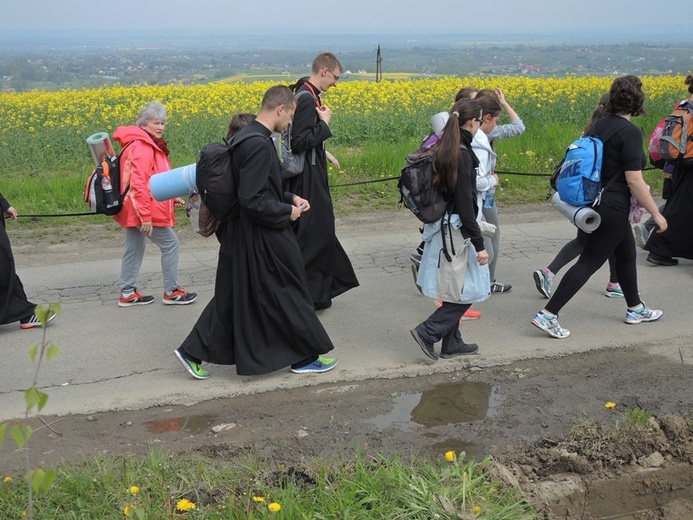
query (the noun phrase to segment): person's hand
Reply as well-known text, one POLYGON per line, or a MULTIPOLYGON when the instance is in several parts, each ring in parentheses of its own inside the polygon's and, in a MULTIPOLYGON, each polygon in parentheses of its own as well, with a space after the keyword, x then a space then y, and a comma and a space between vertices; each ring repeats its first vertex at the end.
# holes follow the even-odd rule
POLYGON ((18 213, 16 209, 13 207, 9 207, 5 213, 4 214, 5 218, 12 220, 16 219, 18 217, 18 213))
POLYGON ((338 170, 340 169, 340 165, 338 160, 330 153, 327 151, 325 151, 326 157, 329 162, 334 165, 334 167, 338 170))
POLYGON ((499 184, 499 178, 497 174, 493 173, 492 175, 491 173, 491 177, 495 179, 495 186, 498 186, 499 184))
POLYGON ((149 222, 142 222, 140 229, 141 232, 146 235, 151 236, 153 231, 153 226, 151 221, 147 221, 149 222))
POLYGON ((658 229, 655 231, 658 233, 662 233, 666 231, 668 227, 668 224, 665 218, 660 214, 656 216, 653 216, 653 219, 658 229))
POLYGON ((174 199, 174 206, 177 207, 184 207, 185 205, 185 200, 179 197, 178 197, 174 199))
POLYGON ((302 210, 297 206, 293 205, 295 206, 291 206, 290 222, 291 221, 292 222, 300 218, 302 210))
POLYGON ((308 201, 296 195, 293 199, 293 205, 300 210, 301 214, 302 213, 309 210, 310 209, 310 205, 308 201))
POLYGON ((477 252, 477 261, 481 266, 488 264, 489 259, 489 255, 487 251, 485 250, 481 250, 483 251, 477 252))
POLYGON ((495 92, 498 98, 499 103, 502 105, 508 104, 507 103, 507 102, 504 96, 504 95, 503 91, 499 88, 497 88, 496 87, 495 92))
POLYGON ((318 118, 323 121, 328 125, 332 116, 332 112, 330 108, 327 106, 323 104, 323 105, 316 107, 316 110, 318 118))

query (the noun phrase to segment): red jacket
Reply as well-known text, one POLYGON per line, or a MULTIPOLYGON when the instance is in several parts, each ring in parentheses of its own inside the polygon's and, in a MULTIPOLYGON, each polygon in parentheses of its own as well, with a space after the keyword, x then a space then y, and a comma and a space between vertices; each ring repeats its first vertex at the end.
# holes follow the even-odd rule
POLYGON ((119 213, 113 217, 122 227, 138 227, 144 222, 151 221, 154 227, 173 227, 175 224, 173 199, 160 202, 153 198, 150 191, 149 180, 152 175, 172 169, 167 156, 154 142, 146 131, 137 126, 121 126, 116 129, 113 136, 123 147, 129 144, 120 157, 121 189, 130 182, 130 188, 124 200, 123 207, 119 213))

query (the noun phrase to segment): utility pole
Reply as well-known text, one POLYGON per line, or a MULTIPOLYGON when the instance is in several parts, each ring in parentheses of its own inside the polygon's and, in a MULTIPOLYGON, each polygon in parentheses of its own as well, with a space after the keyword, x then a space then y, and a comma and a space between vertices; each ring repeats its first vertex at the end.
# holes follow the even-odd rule
POLYGON ((382 62, 381 49, 379 44, 377 49, 376 68, 376 74, 375 81, 379 83, 382 79, 382 62))

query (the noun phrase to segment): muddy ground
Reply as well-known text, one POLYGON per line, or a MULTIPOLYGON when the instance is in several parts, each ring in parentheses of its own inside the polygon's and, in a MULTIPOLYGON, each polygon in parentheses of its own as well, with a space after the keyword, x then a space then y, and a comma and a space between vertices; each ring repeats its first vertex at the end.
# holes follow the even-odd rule
MULTIPOLYGON (((51 428, 36 422, 31 445, 33 462, 50 465, 93 455, 143 455, 153 446, 171 451, 191 451, 203 456, 230 460, 249 449, 270 461, 295 466, 312 457, 348 457, 363 447, 378 453, 441 457, 449 449, 480 459, 490 454, 499 464, 494 477, 521 487, 528 498, 544 505, 542 514, 548 518, 642 518, 693 519, 693 480, 693 371, 689 362, 659 355, 662 345, 641 345, 629 348, 603 350, 557 358, 527 360, 506 366, 464 369, 450 373, 403 379, 381 379, 324 385, 216 400, 189 407, 173 406, 140 410, 44 418, 51 428), (629 406, 651 411, 655 420, 647 432, 624 429, 624 415, 629 406), (605 434, 603 428, 620 427, 620 435, 605 434), (615 403, 614 409, 605 408, 607 402, 615 403)), ((14 229, 13 247, 32 263, 51 262, 44 253, 64 241, 74 242, 73 232, 84 238, 85 230, 71 231, 69 227, 58 232, 35 229, 14 229)), ((110 223, 88 227, 89 244, 101 239, 106 247, 120 248, 117 228, 110 223)), ((20 472, 23 460, 6 445, 0 456, 0 473, 20 472)), ((691 338, 681 338, 679 345, 667 345, 668 350, 690 351, 691 338)))

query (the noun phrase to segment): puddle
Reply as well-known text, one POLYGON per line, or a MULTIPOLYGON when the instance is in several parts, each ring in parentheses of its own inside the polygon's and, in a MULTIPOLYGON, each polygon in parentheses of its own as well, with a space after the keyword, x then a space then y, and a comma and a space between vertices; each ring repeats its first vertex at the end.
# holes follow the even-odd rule
POLYGON ((184 417, 179 417, 156 420, 152 420, 144 422, 147 432, 155 434, 177 432, 184 431, 193 434, 197 434, 211 431, 211 427, 219 420, 216 416, 209 414, 207 415, 196 415, 184 417))
POLYGON ((484 383, 463 382, 440 385, 430 390, 418 393, 404 393, 394 397, 394 407, 390 412, 367 420, 381 429, 392 427, 397 427, 407 431, 412 431, 421 428, 468 422, 479 420, 495 415, 504 398, 498 394, 492 386, 484 383))

